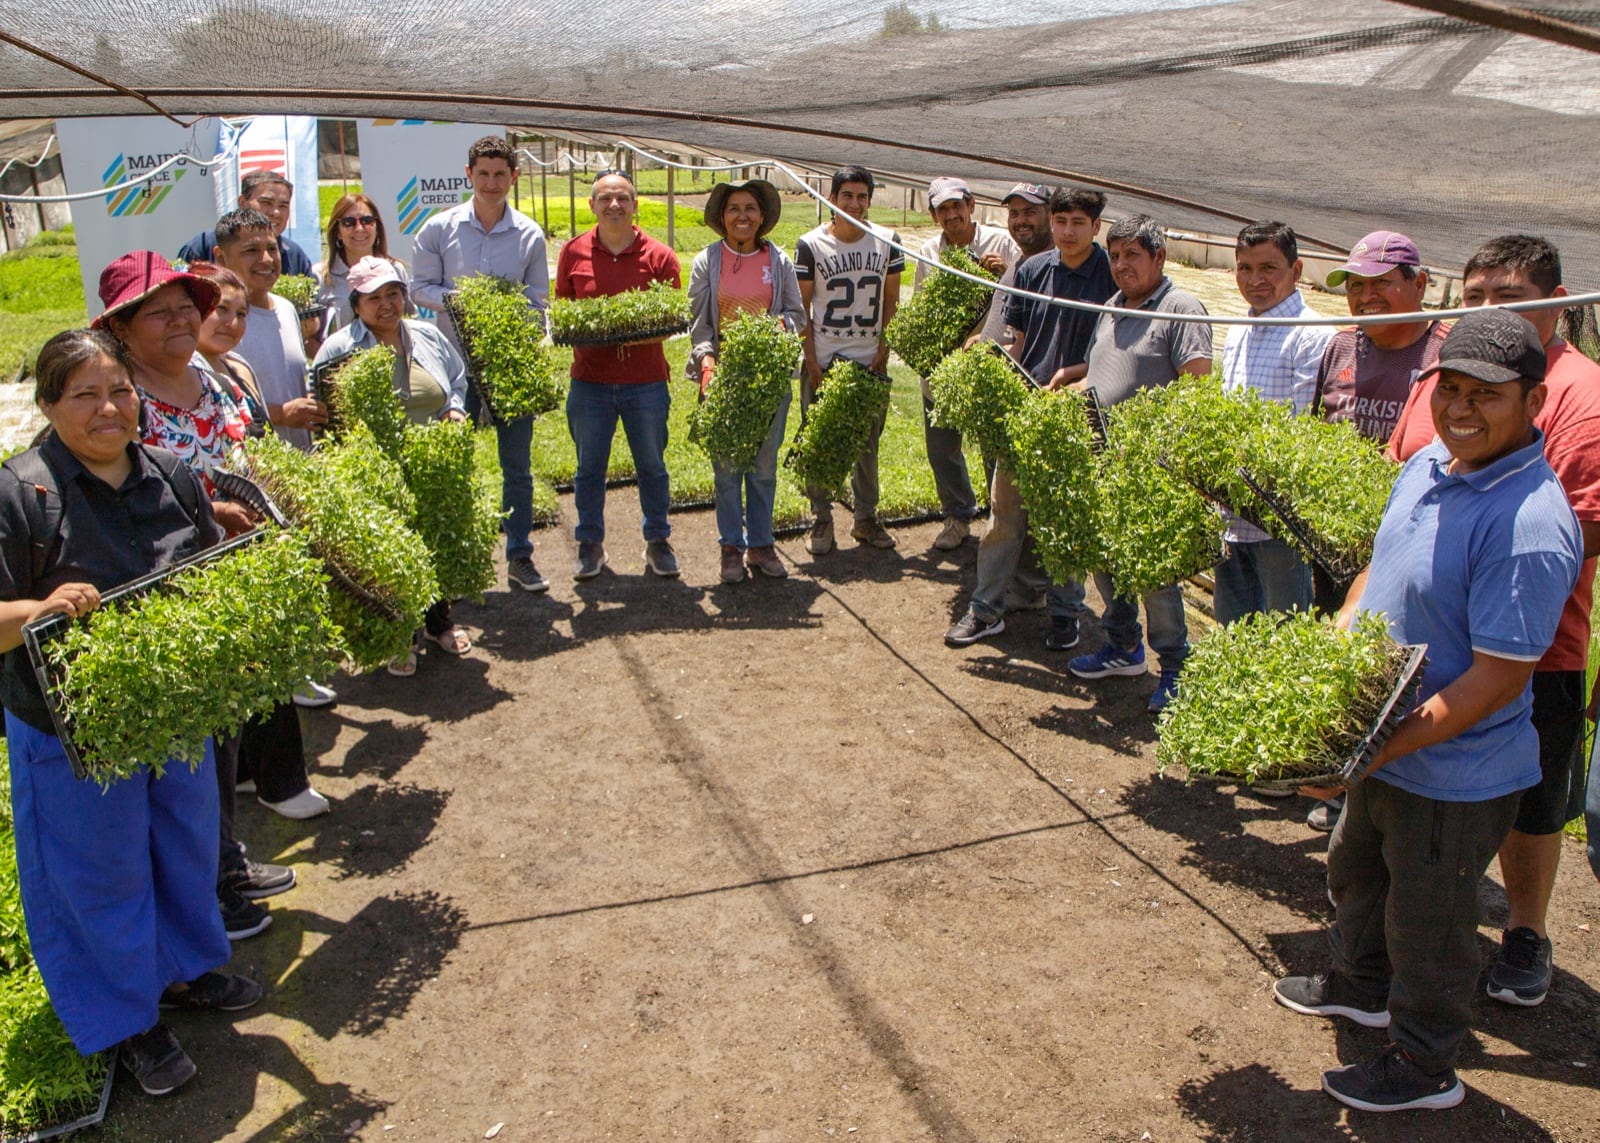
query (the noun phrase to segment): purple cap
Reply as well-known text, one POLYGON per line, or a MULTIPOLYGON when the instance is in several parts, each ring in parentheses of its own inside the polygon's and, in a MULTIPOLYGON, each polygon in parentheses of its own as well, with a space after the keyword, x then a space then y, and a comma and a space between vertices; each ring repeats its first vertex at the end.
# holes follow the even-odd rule
POLYGON ((971 199, 972 195, 967 183, 963 179, 952 177, 939 177, 931 181, 928 192, 928 203, 930 211, 946 202, 962 198, 971 199))
POLYGON ((1328 286, 1337 286, 1352 274, 1362 277, 1379 277, 1399 265, 1421 266, 1420 256, 1414 242, 1403 234, 1386 230, 1373 232, 1364 237, 1352 248, 1346 265, 1327 274, 1328 286))
POLYGON ((1048 187, 1038 184, 1019 183, 1012 187, 1000 201, 1004 204, 1014 197, 1019 197, 1030 203, 1044 206, 1048 201, 1051 193, 1048 187))

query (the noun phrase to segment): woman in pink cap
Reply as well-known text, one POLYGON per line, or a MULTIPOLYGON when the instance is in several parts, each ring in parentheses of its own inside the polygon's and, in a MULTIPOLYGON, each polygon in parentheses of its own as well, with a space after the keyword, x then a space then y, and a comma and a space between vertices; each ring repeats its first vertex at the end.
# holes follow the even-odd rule
MULTIPOLYGON (((418 425, 437 419, 465 421, 466 372, 464 362, 449 341, 432 324, 406 318, 409 290, 396 265, 387 259, 369 255, 348 268, 349 301, 355 320, 330 336, 316 356, 313 369, 382 344, 395 353, 394 388, 410 420, 418 425)), ((438 600, 425 615, 424 637, 452 656, 463 656, 471 650, 471 640, 451 619, 449 599, 438 600)), ((415 649, 389 663, 388 673, 402 677, 414 675, 418 664, 415 649)))

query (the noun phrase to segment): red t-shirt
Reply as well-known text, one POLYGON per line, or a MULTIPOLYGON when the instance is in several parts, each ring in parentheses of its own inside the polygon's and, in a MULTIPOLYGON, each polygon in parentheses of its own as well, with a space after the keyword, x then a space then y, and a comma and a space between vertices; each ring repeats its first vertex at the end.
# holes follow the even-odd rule
MULTIPOLYGON (((675 287, 681 286, 680 264, 673 250, 634 227, 634 241, 619 254, 614 254, 597 239, 597 228, 576 237, 561 247, 554 290, 557 298, 578 299, 609 296, 648 286, 653 281, 664 281, 675 287)), ((663 382, 669 379, 669 369, 661 342, 640 345, 587 347, 575 347, 571 378, 593 383, 628 384, 663 382)))
MULTIPOLYGON (((1547 401, 1536 422, 1546 437, 1545 456, 1566 492, 1577 518, 1584 523, 1600 523, 1600 366, 1558 338, 1547 345, 1547 401)), ((1536 668, 1541 671, 1584 670, 1587 662, 1591 603, 1597 561, 1584 560, 1576 588, 1566 604, 1553 643, 1536 668)), ((1414 387, 1392 435, 1389 450, 1391 457, 1402 462, 1437 438, 1430 405, 1435 383, 1432 377, 1414 387)))

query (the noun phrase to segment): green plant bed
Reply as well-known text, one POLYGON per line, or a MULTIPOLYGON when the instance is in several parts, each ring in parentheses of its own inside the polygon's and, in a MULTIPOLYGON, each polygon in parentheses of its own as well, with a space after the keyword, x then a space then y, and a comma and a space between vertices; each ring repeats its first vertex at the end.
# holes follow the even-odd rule
POLYGON ((629 290, 619 294, 583 299, 552 298, 550 310, 551 339, 558 345, 575 346, 622 345, 634 341, 671 335, 687 330, 692 317, 686 291, 657 280, 644 289, 629 290))
POLYGON ((1157 757, 1161 765, 1182 765, 1195 775, 1209 775, 1251 783, 1317 777, 1338 772, 1367 739, 1403 677, 1411 651, 1393 642, 1383 617, 1363 613, 1349 631, 1341 631, 1319 613, 1298 612, 1287 615, 1256 614, 1208 633, 1193 645, 1178 696, 1160 718, 1157 757))
MULTIPOLYGON (((991 288, 953 274, 934 272, 900 305, 885 331, 885 338, 893 351, 921 376, 929 376, 944 358, 959 349, 984 315, 994 292, 991 288)), ((940 259, 944 265, 990 281, 996 280, 963 250, 950 248, 941 252, 940 259)))
POLYGON ((690 439, 701 446, 708 457, 735 470, 749 469, 754 463, 786 393, 793 392, 793 372, 800 355, 801 339, 767 316, 743 313, 722 329, 715 372, 706 388, 705 399, 697 404, 690 421, 690 439))
POLYGON ((1007 425, 1012 444, 1011 469, 1028 517, 1028 528, 1042 566, 1056 583, 1081 580, 1102 566, 1101 495, 1097 479, 1088 401, 1075 392, 1043 392, 1011 413, 1007 425))
POLYGON ((27 969, 0 976, 0 1130, 13 1137, 72 1122, 96 1112, 105 1083, 109 1056, 103 1052, 85 1058, 75 1049, 55 1012, 37 970, 30 965, 27 969))
POLYGON ((501 421, 512 421, 527 416, 540 416, 560 407, 567 387, 556 359, 544 344, 543 317, 530 307, 519 283, 487 275, 478 275, 459 280, 454 290, 446 294, 446 307, 454 323, 480 396, 501 421))
POLYGON ((0 311, 0 382, 10 381, 20 373, 25 377, 32 374, 39 350, 51 337, 65 330, 83 328, 89 323, 86 310, 79 309, 43 310, 25 314, 16 314, 0 311))

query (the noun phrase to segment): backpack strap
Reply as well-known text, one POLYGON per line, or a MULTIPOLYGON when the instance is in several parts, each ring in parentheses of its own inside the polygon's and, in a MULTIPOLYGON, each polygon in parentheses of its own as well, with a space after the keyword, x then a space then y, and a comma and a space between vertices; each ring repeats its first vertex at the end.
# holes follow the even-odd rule
POLYGON ((198 480, 184 462, 173 453, 165 449, 149 446, 141 443, 139 447, 147 459, 158 469, 171 488, 190 521, 198 530, 200 526, 200 507, 201 489, 198 480))
POLYGON ((31 576, 35 584, 42 580, 59 538, 64 509, 59 483, 53 470, 39 448, 35 447, 4 461, 2 466, 11 472, 23 486, 22 502, 29 529, 31 576))

